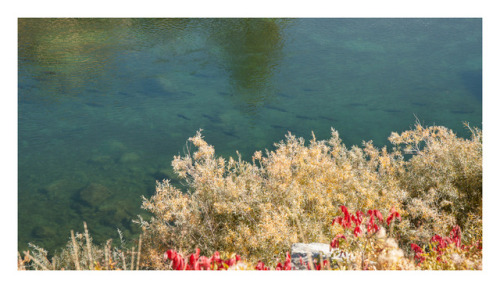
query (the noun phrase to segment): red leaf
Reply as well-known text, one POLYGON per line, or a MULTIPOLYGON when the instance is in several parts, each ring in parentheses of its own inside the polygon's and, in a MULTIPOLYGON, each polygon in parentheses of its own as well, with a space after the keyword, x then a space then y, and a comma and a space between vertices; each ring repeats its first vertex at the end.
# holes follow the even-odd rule
POLYGON ((325 267, 330 268, 329 261, 328 260, 324 260, 323 263, 323 269, 325 267))
POLYGON ((423 253, 423 251, 421 247, 416 244, 411 243, 413 244, 411 244, 411 249, 415 251, 415 253, 419 253, 417 254, 423 253))
POLYGON ((177 253, 173 250, 167 250, 166 254, 168 259, 172 260, 176 257, 177 253))
POLYGON ((199 259, 199 263, 201 268, 204 270, 209 270, 210 268, 211 262, 210 258, 209 258, 205 256, 201 256, 199 259))
POLYGON ((457 247, 460 247, 461 245, 461 230, 459 226, 457 224, 452 230, 450 233, 450 238, 452 239, 453 243, 455 243, 457 247))
POLYGON ((339 239, 341 238, 346 239, 346 238, 343 234, 339 234, 335 236, 330 245, 331 248, 338 248, 339 246, 339 239))
POLYGON ((343 212, 345 216, 348 216, 349 214, 348 209, 344 206, 342 206, 340 207, 342 212, 343 212))
POLYGON ((343 213, 344 213, 344 217, 342 221, 342 226, 345 228, 350 228, 351 226, 351 218, 347 208, 344 206, 342 206, 340 207, 343 213))
POLYGON ((393 218, 393 214, 391 214, 387 219, 387 225, 390 226, 390 224, 393 218))
POLYGON ((257 270, 269 270, 269 268, 265 266, 263 262, 261 261, 260 260, 255 268, 257 270))
POLYGON ((383 217, 380 211, 376 210, 373 210, 375 216, 379 219, 380 223, 383 223, 384 221, 383 217))
POLYGON ((396 216, 400 222, 401 221, 401 217, 399 213, 396 211, 394 207, 392 207, 390 211, 390 214, 387 219, 387 225, 389 226, 392 221, 396 216))
POLYGON ((353 232, 356 237, 358 237, 362 232, 359 226, 356 226, 356 227, 353 232))
POLYGON ((290 255, 287 251, 286 261, 285 259, 284 266, 284 270, 292 270, 291 259, 290 255))
POLYGON ((224 262, 228 267, 232 267, 236 262, 237 261, 233 258, 231 258, 224 261, 224 262))

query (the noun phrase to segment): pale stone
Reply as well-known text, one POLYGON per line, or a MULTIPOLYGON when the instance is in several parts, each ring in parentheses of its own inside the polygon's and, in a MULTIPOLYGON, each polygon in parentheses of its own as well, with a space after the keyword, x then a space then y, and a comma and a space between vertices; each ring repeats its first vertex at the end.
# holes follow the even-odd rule
POLYGON ((291 248, 291 254, 292 268, 296 270, 306 270, 309 259, 315 259, 322 258, 320 259, 339 260, 344 260, 349 258, 349 255, 337 248, 331 249, 329 244, 321 243, 294 243, 291 248), (300 264, 300 258, 302 258, 304 265, 300 264))

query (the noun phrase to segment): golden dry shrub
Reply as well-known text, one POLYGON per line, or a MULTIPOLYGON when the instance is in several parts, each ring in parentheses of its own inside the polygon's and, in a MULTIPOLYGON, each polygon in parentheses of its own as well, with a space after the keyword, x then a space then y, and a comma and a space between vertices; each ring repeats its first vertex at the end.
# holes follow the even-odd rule
POLYGON ((389 139, 395 146, 390 153, 385 146, 379 150, 370 142, 364 142, 362 148, 354 146, 349 149, 341 141, 338 132, 333 129, 329 140, 317 141, 313 133, 309 145, 305 145, 305 140, 289 133, 284 141, 277 143, 275 151, 255 152, 251 162, 230 158, 215 157, 215 149, 204 140, 200 131, 189 140, 196 148, 183 156, 175 156, 172 163, 175 173, 185 182, 186 190, 182 191, 170 184, 168 180, 157 183, 156 192, 150 199, 143 198, 143 208, 154 214, 150 221, 141 221, 145 234, 145 252, 151 269, 166 268, 161 256, 168 249, 190 252, 199 247, 205 255, 216 251, 235 252, 252 261, 263 260, 267 262, 284 255, 295 242, 328 242, 341 230, 338 225, 332 226, 331 221, 338 214, 339 206, 344 205, 351 211, 376 209, 386 216, 392 207, 400 212, 403 220, 391 228, 391 237, 397 236, 401 248, 409 252, 409 242, 427 242, 434 234, 442 234, 455 224, 466 226, 468 213, 481 218, 482 188, 482 132, 473 128, 471 140, 459 138, 451 130, 436 126, 424 128, 418 122, 413 129, 399 134, 393 133, 389 139))
POLYGON ((150 262, 152 268, 165 268, 161 260, 162 252, 169 248, 189 252, 199 247, 206 255, 217 251, 236 252, 253 261, 260 260, 268 261, 288 251, 294 242, 329 242, 335 229, 330 223, 342 204, 353 210, 380 209, 385 215, 393 207, 400 210, 407 193, 397 186, 396 172, 402 169, 402 157, 399 153, 389 154, 386 149, 378 150, 370 143, 365 143, 364 149, 353 146, 350 150, 342 144, 337 131, 332 129, 332 137, 327 141, 317 141, 314 136, 307 147, 304 139, 288 134, 285 141, 278 143, 275 151, 266 151, 266 157, 259 151, 254 154, 252 163, 239 159, 215 157, 215 149, 204 141, 200 132, 189 139, 197 150, 182 157, 176 156, 172 163, 176 174, 187 183, 187 191, 181 191, 166 181, 157 184, 156 194, 149 199, 144 199, 143 207, 155 216, 148 222, 142 222, 145 229, 145 252, 153 258, 150 262))
POLYGON ((395 150, 413 155, 409 160, 404 162, 404 172, 398 175, 401 188, 408 192, 409 196, 403 205, 408 214, 408 218, 411 222, 407 236, 408 241, 426 242, 436 234, 444 234, 453 226, 457 224, 464 228, 468 225, 469 214, 482 218, 482 132, 476 128, 471 128, 466 124, 472 134, 470 139, 458 138, 454 132, 442 126, 422 127, 418 122, 413 129, 400 134, 394 133, 388 139, 396 146, 395 150))

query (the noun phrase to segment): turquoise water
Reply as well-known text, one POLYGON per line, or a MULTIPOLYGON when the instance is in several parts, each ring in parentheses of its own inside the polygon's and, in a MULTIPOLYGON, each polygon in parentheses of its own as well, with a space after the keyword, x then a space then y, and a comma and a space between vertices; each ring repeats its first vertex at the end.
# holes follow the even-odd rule
POLYGON ((465 121, 482 128, 482 19, 55 19, 19 19, 19 69, 18 120, 19 139, 18 244, 21 251, 30 241, 51 251, 65 244, 71 230, 82 231, 82 222, 86 221, 96 242, 118 237, 117 227, 127 239, 135 238, 140 229, 130 221, 139 214, 147 216, 140 208, 141 195, 148 197, 154 193, 155 180, 174 177, 170 164, 174 155, 183 154, 187 140, 201 127, 206 140, 213 145, 220 156, 234 156, 237 149, 246 160, 257 150, 272 148, 289 131, 310 140, 312 130, 318 139, 327 139, 333 126, 347 145, 361 145, 363 140, 373 140, 377 146, 386 145, 391 131, 403 131, 413 125, 416 116, 422 123, 448 126, 463 137, 468 135, 461 122, 465 121))

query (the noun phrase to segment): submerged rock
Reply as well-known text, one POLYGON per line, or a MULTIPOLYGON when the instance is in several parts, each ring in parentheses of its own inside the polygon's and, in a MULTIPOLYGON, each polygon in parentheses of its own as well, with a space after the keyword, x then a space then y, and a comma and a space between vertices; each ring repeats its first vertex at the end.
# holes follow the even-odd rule
POLYGON ((88 185, 80 191, 79 196, 81 200, 90 206, 94 207, 101 204, 101 202, 105 200, 111 196, 112 192, 105 186, 101 184, 97 183, 91 183, 88 185))
POLYGON ((48 185, 40 188, 38 191, 53 200, 56 199, 60 200, 61 199, 69 199, 69 197, 84 187, 87 182, 86 176, 82 176, 75 179, 70 178, 66 178, 58 179, 52 182, 48 185))
POLYGON ((136 153, 132 152, 127 152, 129 153, 124 153, 120 158, 120 162, 122 163, 126 163, 135 162, 139 160, 140 160, 140 156, 136 153))

